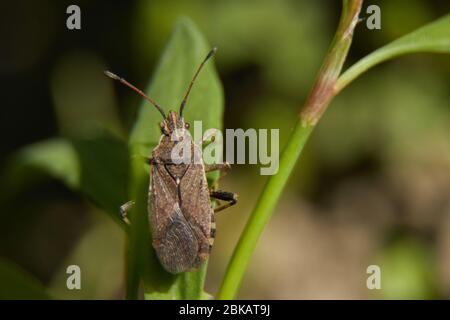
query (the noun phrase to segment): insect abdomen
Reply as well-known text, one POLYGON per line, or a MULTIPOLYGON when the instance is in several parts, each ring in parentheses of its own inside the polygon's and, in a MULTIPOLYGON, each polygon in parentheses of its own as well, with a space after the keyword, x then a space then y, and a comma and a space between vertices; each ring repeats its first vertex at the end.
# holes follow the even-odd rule
POLYGON ((158 257, 161 263, 167 271, 175 274, 189 270, 198 266, 197 258, 198 252, 198 242, 190 227, 184 219, 176 218, 167 228, 163 238, 153 243, 158 257))

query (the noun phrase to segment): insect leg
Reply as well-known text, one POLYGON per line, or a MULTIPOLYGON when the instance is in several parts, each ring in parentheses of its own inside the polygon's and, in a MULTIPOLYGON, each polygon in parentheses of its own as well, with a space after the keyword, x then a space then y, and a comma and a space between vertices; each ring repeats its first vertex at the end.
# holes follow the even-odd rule
POLYGON ((216 225, 214 213, 211 217, 211 224, 210 235, 208 241, 209 245, 209 249, 210 251, 212 247, 215 239, 216 233, 216 225))
POLYGON ((211 165, 205 164, 205 172, 209 172, 219 170, 225 174, 231 167, 229 163, 227 162, 220 164, 209 164, 211 165))
POLYGON ((128 211, 134 206, 135 202, 133 201, 129 201, 127 202, 121 206, 120 207, 120 215, 123 221, 128 225, 130 225, 130 222, 128 218, 128 211))
POLYGON ((222 205, 214 209, 215 213, 223 210, 237 203, 237 194, 231 192, 221 191, 219 190, 215 191, 211 190, 213 191, 210 191, 210 197, 220 200, 227 201, 228 203, 222 205))

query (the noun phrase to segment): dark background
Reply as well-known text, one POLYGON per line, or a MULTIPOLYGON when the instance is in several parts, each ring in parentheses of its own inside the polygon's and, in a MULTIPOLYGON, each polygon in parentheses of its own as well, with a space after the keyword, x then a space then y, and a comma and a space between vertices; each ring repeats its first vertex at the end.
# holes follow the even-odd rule
MULTIPOLYGON (((219 47, 216 63, 225 91, 225 128, 279 128, 283 146, 318 69, 339 19, 340 3, 335 1, 160 1, 22 1, 4 2, 0 5, 1 165, 0 255, 32 274, 57 298, 121 298, 123 294, 124 234, 110 219, 83 197, 50 177, 23 186, 13 195, 8 194, 11 157, 25 146, 56 136, 87 135, 94 118, 124 135, 132 126, 140 98, 127 90, 120 90, 103 77, 101 70, 110 68, 142 88, 147 85, 158 58, 177 18, 184 15, 193 18, 210 43, 219 47), (89 266, 89 283, 76 297, 65 289, 65 267, 71 263, 89 266), (66 27, 66 7, 78 3, 82 12, 82 31, 69 31, 66 27)), ((402 58, 379 66, 348 87, 332 104, 313 135, 268 228, 261 239, 243 285, 240 298, 450 298, 450 109, 450 63, 448 55, 420 55, 402 58), (366 267, 372 264, 382 265, 383 289, 374 293, 366 288, 366 267)), ((349 65, 379 47, 449 12, 449 1, 393 0, 389 1, 366 1, 365 5, 379 4, 382 15, 382 29, 371 31, 362 24, 357 29, 348 60, 349 65)), ((235 165, 223 182, 223 188, 240 193, 240 204, 218 218, 218 235, 207 278, 207 291, 216 292, 230 255, 265 178, 258 175, 259 167, 235 165)))

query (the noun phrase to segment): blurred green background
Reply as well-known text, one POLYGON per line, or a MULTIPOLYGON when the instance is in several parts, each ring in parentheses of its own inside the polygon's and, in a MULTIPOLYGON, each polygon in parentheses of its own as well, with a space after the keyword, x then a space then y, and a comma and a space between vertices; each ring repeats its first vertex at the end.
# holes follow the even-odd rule
MULTIPOLYGON (((125 233, 111 217, 71 188, 71 178, 64 184, 54 177, 66 168, 54 153, 56 173, 52 176, 37 168, 18 168, 16 155, 26 153, 25 147, 54 137, 87 138, 107 129, 123 140, 133 123, 140 97, 128 90, 117 87, 103 75, 103 69, 111 69, 140 87, 145 88, 176 20, 181 16, 190 16, 211 43, 219 48, 215 61, 225 90, 225 128, 280 128, 281 147, 285 143, 333 35, 340 14, 340 1, 299 1, 295 0, 233 1, 76 1, 81 8, 82 30, 69 32, 66 27, 68 1, 18 1, 0 4, 1 158, 0 199, 0 298, 19 296, 27 287, 9 287, 12 274, 32 280, 34 286, 44 285, 53 298, 90 298, 111 299, 124 297, 125 233), (78 264, 82 271, 82 291, 69 291, 66 287, 66 266, 78 264)), ((313 134, 269 225, 259 243, 246 275, 239 298, 285 299, 422 298, 450 298, 450 60, 448 55, 424 55, 406 57, 381 65, 359 79, 336 98, 313 134), (374 263, 382 269, 382 290, 368 290, 366 268, 374 263)), ((230 256, 264 181, 257 166, 236 165, 222 181, 221 189, 238 192, 239 204, 217 216, 217 235, 208 270, 206 290, 214 294, 217 290, 230 256)), ((369 4, 381 6, 382 30, 369 30, 362 24, 357 28, 347 66, 379 47, 449 12, 450 2, 434 0, 365 1, 363 12, 369 4)))

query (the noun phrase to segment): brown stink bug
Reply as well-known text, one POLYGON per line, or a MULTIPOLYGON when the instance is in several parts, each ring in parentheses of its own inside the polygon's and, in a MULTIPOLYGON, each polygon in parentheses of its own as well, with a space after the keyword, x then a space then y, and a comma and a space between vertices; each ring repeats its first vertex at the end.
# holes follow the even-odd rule
MULTIPOLYGON (((159 105, 140 90, 122 78, 108 71, 104 73, 111 78, 119 81, 139 94, 155 106, 165 119, 161 124, 161 130, 162 134, 158 146, 153 150, 148 162, 151 166, 148 211, 152 234, 152 243, 160 262, 167 271, 174 274, 192 270, 200 266, 208 258, 215 236, 215 224, 214 213, 224 209, 236 203, 236 194, 222 191, 209 189, 205 173, 210 171, 219 170, 223 171, 229 168, 229 164, 204 164, 202 158, 202 142, 198 144, 191 139, 188 132, 189 124, 184 121, 183 112, 187 100, 193 85, 205 62, 215 54, 217 48, 213 48, 208 54, 198 68, 191 81, 179 109, 179 113, 170 110, 167 116, 159 105), (183 141, 190 141, 190 162, 173 162, 172 150, 183 141), (210 197, 229 202, 213 209, 211 205, 210 197)), ((126 221, 126 212, 134 202, 130 201, 121 207, 122 216, 126 221)))

